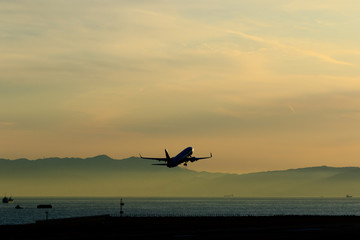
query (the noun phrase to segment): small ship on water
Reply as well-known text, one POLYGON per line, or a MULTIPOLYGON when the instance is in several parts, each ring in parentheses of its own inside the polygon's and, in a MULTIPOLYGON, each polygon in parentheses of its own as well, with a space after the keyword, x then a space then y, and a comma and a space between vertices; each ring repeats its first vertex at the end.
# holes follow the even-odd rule
POLYGON ((11 197, 9 197, 9 198, 5 196, 2 200, 2 203, 13 203, 14 201, 15 200, 11 197))

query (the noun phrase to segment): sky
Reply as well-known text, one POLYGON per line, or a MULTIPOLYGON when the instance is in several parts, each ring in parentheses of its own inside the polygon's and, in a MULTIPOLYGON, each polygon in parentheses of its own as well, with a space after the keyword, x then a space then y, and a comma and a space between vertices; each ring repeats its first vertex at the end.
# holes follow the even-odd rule
POLYGON ((0 157, 10 159, 23 158, 34 159, 46 157, 89 157, 105 154, 117 160, 139 155, 163 158, 166 147, 172 157, 187 146, 194 146, 196 158, 213 154, 212 159, 189 164, 188 168, 198 171, 243 173, 325 165, 330 166, 360 166, 360 31, 360 2, 356 0, 319 0, 315 1, 267 0, 242 1, 236 0, 152 0, 1 0, 0 8, 0 157))

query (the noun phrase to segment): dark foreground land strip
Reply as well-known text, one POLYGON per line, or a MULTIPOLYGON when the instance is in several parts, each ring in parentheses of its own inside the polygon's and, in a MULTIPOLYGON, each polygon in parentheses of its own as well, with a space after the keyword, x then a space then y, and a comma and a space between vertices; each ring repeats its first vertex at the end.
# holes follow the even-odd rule
POLYGON ((257 217, 253 216, 245 217, 112 217, 108 215, 86 217, 63 219, 55 219, 44 221, 39 221, 33 224, 4 226, 0 226, 0 231, 3 236, 8 236, 12 239, 227 239, 231 238, 246 239, 317 239, 325 237, 338 237, 342 239, 348 237, 360 237, 360 217, 356 216, 271 216, 257 217))

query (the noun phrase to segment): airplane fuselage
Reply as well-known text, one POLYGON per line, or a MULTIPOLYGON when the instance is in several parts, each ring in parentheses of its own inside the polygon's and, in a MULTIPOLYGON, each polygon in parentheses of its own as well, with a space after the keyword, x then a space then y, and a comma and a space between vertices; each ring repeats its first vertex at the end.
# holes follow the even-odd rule
POLYGON ((186 158, 190 158, 194 151, 194 149, 192 147, 188 147, 185 149, 177 155, 168 161, 167 166, 170 168, 175 167, 179 165, 188 161, 190 160, 186 158))

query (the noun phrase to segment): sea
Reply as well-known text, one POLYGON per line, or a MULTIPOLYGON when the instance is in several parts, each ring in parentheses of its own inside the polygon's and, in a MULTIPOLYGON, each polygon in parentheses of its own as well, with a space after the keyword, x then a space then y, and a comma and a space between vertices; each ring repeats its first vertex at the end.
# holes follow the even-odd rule
POLYGON ((8 204, 0 203, 0 225, 10 225, 34 223, 39 220, 54 219, 77 217, 101 215, 108 214, 115 217, 120 215, 124 217, 131 216, 143 217, 152 216, 156 217, 169 216, 189 217, 208 216, 264 216, 297 215, 360 216, 360 198, 347 197, 341 198, 238 198, 234 197, 214 198, 138 198, 131 197, 117 198, 92 198, 50 197, 46 198, 24 197, 15 198, 15 203, 8 204), (37 208, 38 205, 52 205, 50 209, 37 208), (18 204, 23 209, 15 209, 18 204), (121 209, 123 213, 120 214, 121 209))

